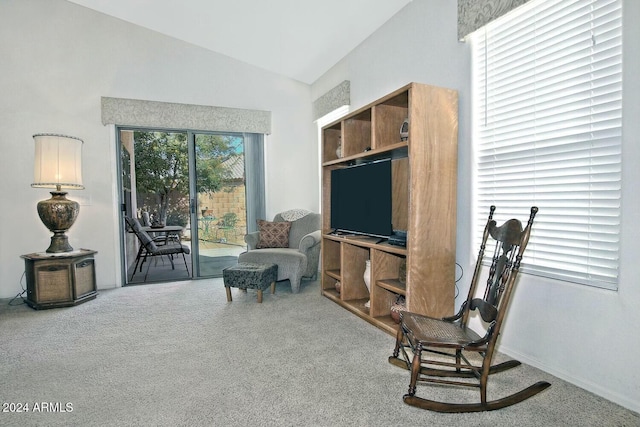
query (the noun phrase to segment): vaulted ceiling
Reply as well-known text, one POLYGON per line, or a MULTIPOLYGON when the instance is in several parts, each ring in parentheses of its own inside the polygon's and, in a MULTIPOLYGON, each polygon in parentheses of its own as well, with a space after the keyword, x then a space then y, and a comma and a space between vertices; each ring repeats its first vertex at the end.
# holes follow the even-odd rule
POLYGON ((67 0, 72 2, 161 33, 228 56, 279 74, 310 84, 334 65, 412 0, 67 0))

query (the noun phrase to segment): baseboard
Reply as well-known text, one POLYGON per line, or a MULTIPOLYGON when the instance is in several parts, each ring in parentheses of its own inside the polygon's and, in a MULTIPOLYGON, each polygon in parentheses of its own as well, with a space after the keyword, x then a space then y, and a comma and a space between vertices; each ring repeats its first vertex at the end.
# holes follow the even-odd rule
POLYGON ((582 388, 603 398, 620 405, 630 410, 640 413, 640 402, 633 401, 627 396, 616 393, 597 384, 574 376, 563 370, 559 370, 554 367, 549 366, 538 360, 530 358, 526 355, 513 350, 506 346, 500 344, 498 351, 521 362, 539 369, 570 383, 578 387, 582 388))

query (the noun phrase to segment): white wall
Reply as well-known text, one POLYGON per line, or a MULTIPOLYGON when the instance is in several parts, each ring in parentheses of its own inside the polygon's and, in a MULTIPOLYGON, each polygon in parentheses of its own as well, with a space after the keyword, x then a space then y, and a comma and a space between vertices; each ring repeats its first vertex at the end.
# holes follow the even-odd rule
MULTIPOLYGON (((636 24, 640 19, 640 1, 624 0, 624 79, 622 240, 619 292, 613 292, 525 275, 521 275, 503 333, 501 351, 507 353, 636 411, 640 411, 640 340, 637 335, 640 324, 640 293, 639 276, 640 233, 637 223, 640 201, 636 186, 640 179, 640 145, 637 140, 640 133, 640 49, 640 30, 636 24)), ((456 2, 441 0, 414 0, 383 27, 311 86, 314 99, 344 80, 351 80, 352 107, 357 108, 411 81, 416 81, 457 89, 460 97, 459 134, 458 216, 457 259, 467 272, 461 281, 461 295, 466 294, 474 254, 477 248, 471 248, 472 196, 471 168, 470 77, 469 47, 456 41, 457 11, 456 2)))
POLYGON ((62 133, 82 138, 85 142, 83 151, 85 191, 71 191, 69 197, 82 203, 79 218, 68 234, 72 247, 97 249, 96 267, 99 290, 121 285, 115 153, 111 128, 101 125, 100 100, 102 96, 130 98, 272 111, 272 132, 267 141, 267 218, 282 210, 297 207, 319 211, 318 157, 309 86, 104 15, 63 0, 1 0, 0 5, 0 141, 2 149, 0 173, 5 190, 1 197, 0 222, 2 229, 0 244, 0 298, 13 297, 21 291, 21 278, 24 268, 21 254, 43 251, 48 247, 50 234, 37 216, 35 203, 50 196, 46 190, 29 188, 33 178, 33 134, 44 132, 62 133))

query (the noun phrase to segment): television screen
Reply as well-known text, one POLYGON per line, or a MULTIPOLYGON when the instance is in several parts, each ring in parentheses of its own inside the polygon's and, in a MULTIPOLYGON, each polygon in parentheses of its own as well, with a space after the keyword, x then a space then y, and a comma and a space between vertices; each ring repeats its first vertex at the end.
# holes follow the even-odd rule
POLYGON ((391 159, 387 159, 334 170, 331 173, 331 227, 337 231, 383 237, 389 237, 392 233, 392 212, 391 159))

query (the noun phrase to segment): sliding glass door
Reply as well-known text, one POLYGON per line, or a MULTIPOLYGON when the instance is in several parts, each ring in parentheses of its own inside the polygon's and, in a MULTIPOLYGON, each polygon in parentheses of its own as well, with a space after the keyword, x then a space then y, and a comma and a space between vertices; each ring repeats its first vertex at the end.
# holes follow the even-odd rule
POLYGON ((223 269, 236 263, 239 254, 245 250, 244 235, 247 229, 244 139, 241 134, 195 133, 193 137, 194 143, 195 175, 195 197, 192 201, 195 205, 192 232, 192 242, 197 245, 197 277, 221 276, 223 269))
POLYGON ((245 250, 244 236, 247 231, 248 218, 252 222, 264 212, 264 190, 262 164, 262 135, 118 128, 120 150, 123 229, 124 276, 127 284, 221 276, 224 268, 236 263, 238 255, 245 250), (160 256, 160 261, 143 262, 144 252, 138 239, 125 224, 124 217, 137 218, 151 237, 163 243, 188 245, 190 252, 186 269, 183 261, 160 256), (248 162, 245 150, 249 155, 248 162))

